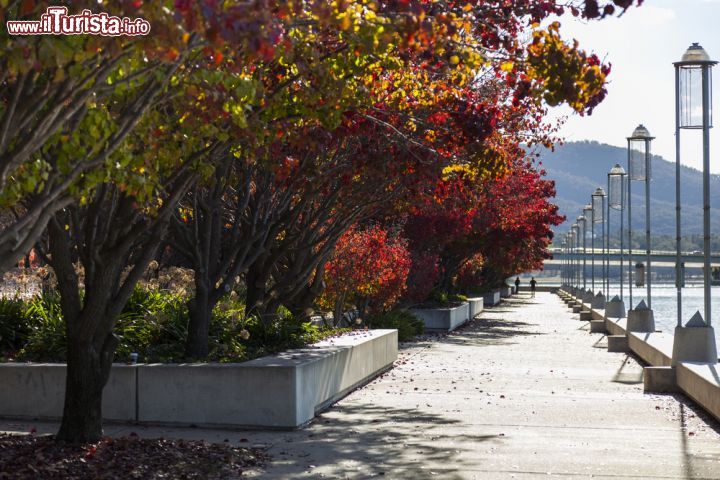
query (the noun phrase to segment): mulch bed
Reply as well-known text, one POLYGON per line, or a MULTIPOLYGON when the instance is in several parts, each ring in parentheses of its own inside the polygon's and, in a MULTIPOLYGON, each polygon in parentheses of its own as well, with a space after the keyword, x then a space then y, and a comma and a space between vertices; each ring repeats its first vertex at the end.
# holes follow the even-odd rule
POLYGON ((225 479, 239 478, 246 469, 263 465, 268 457, 262 449, 233 447, 225 444, 214 444, 198 441, 155 439, 142 439, 133 434, 127 437, 113 438, 107 437, 95 444, 69 444, 55 441, 51 435, 16 435, 0 434, 0 480, 12 480, 36 479, 51 480, 149 479, 225 479))

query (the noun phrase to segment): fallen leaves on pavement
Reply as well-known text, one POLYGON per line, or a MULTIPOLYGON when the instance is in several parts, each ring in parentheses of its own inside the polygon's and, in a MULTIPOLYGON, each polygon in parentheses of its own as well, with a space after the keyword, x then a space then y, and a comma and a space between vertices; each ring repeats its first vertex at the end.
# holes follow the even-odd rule
POLYGON ((52 436, 18 435, 0 434, 0 480, 21 480, 28 479, 61 480, 168 479, 215 479, 238 478, 247 468, 262 465, 267 458, 263 450, 193 441, 158 439, 141 439, 136 436, 114 438, 106 437, 96 444, 72 444, 56 442, 52 436))

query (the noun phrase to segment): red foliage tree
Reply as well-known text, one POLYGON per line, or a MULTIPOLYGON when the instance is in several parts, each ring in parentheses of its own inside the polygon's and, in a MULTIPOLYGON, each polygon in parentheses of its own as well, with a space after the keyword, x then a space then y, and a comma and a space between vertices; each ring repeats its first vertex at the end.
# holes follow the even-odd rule
POLYGON ((382 312, 392 307, 397 301, 405 289, 411 262, 406 240, 392 234, 378 225, 365 228, 352 227, 338 241, 333 258, 327 265, 325 276, 326 288, 320 300, 321 305, 334 309, 336 323, 344 310, 355 306, 361 314, 382 312))

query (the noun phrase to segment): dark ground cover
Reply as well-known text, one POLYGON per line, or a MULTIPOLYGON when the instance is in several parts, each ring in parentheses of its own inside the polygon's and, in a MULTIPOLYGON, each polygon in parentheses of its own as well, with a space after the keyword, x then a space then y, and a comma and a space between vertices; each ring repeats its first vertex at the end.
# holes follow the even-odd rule
POLYGON ((164 479, 226 479, 239 478, 248 468, 262 466, 268 458, 263 449, 234 447, 229 445, 193 441, 158 439, 141 439, 135 435, 117 438, 106 437, 94 444, 72 444, 57 442, 49 435, 16 435, 0 434, 0 480, 56 480, 88 480, 141 479, 145 480, 164 479))

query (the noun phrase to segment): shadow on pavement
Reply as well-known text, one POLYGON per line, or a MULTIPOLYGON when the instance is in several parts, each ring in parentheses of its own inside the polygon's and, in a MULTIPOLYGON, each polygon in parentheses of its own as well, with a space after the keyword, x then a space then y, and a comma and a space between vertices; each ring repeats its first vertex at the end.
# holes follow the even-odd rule
POLYGON ((292 443, 292 453, 284 450, 282 443, 275 443, 268 452, 274 457, 262 478, 316 478, 323 476, 334 478, 365 478, 379 476, 387 478, 445 478, 453 480, 463 478, 463 464, 471 445, 483 442, 499 445, 504 441, 501 435, 468 435, 463 433, 458 421, 433 413, 413 408, 389 408, 366 403, 348 402, 331 408, 315 419, 307 429, 288 433, 286 441, 292 443), (444 465, 444 468, 427 469, 426 465, 444 465), (363 465, 362 472, 358 471, 357 465, 363 465))

